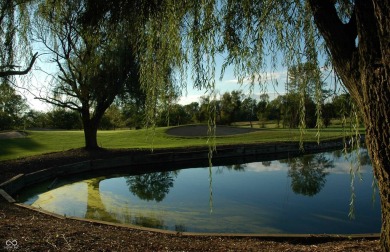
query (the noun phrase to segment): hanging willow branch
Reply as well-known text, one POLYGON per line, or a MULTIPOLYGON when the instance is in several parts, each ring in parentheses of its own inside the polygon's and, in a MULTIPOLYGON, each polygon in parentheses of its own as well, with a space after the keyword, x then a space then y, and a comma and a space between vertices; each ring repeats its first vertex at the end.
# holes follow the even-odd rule
MULTIPOLYGON (((249 83, 249 87, 252 91, 255 85, 259 85, 261 90, 265 90, 269 84, 269 77, 265 74, 275 70, 279 63, 288 68, 301 64, 310 64, 310 80, 315 82, 315 89, 312 95, 316 104, 317 126, 318 131, 317 138, 318 142, 320 138, 319 130, 323 127, 321 118, 323 101, 321 75, 318 50, 325 48, 315 26, 310 7, 307 1, 283 1, 267 0, 263 1, 243 0, 214 0, 186 1, 166 0, 159 2, 160 8, 155 12, 147 14, 139 34, 138 50, 140 57, 140 72, 142 86, 147 95, 146 110, 146 117, 147 125, 154 127, 157 114, 156 108, 166 104, 166 94, 172 86, 167 75, 179 76, 182 81, 179 89, 185 89, 189 83, 182 83, 188 81, 187 68, 194 88, 204 91, 209 100, 209 145, 214 145, 215 128, 214 105, 213 99, 216 93, 216 63, 215 59, 218 54, 223 56, 222 69, 220 75, 220 80, 231 65, 239 84, 249 83)), ((308 94, 306 88, 308 81, 304 81, 299 89, 300 105, 300 114, 301 148, 303 143, 306 126, 305 117, 305 101, 308 94)), ((344 3, 343 8, 348 8, 344 3)))

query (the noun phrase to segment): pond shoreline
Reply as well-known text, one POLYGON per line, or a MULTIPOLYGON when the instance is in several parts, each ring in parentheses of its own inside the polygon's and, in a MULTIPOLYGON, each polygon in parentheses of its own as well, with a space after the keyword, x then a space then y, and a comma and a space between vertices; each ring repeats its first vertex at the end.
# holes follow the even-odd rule
MULTIPOLYGON (((0 231, 0 246, 4 245, 6 240, 17 240, 20 247, 27 250, 71 249, 80 251, 95 250, 116 250, 143 251, 179 250, 190 251, 224 251, 228 250, 243 251, 253 250, 276 251, 329 251, 337 249, 339 251, 380 251, 378 234, 366 234, 351 236, 327 235, 285 235, 257 236, 234 234, 222 236, 215 234, 195 234, 191 236, 176 233, 172 234, 161 233, 154 230, 143 230, 132 227, 101 222, 53 215, 40 210, 9 203, 0 196, 0 221, 3 227, 0 231)), ((201 148, 183 148, 171 150, 155 150, 154 152, 142 150, 106 150, 102 149, 94 152, 88 152, 83 149, 78 149, 26 158, 0 162, 0 182, 7 180, 20 174, 34 173, 46 169, 55 169, 55 164, 67 165, 88 161, 104 160, 126 156, 141 156, 183 151, 188 152, 198 151, 208 155, 208 148, 201 148)), ((267 144, 253 144, 228 147, 236 149, 238 153, 251 148, 263 147, 267 144)), ((213 162, 218 162, 216 157, 220 154, 220 159, 224 159, 222 147, 217 147, 217 153, 213 162)), ((333 147, 339 149, 343 148, 343 139, 329 141, 338 143, 340 147, 333 147)), ((299 149, 299 143, 293 143, 299 149)), ((314 150, 305 149, 307 153, 314 150)), ((289 151, 286 156, 293 155, 289 151)), ((270 153, 264 156, 270 158, 270 153)), ((318 144, 312 142, 313 146, 318 144)))
MULTIPOLYGON (((33 171, 29 173, 20 173, 0 184, 0 194, 7 198, 8 201, 15 202, 10 195, 13 195, 23 188, 38 183, 49 180, 54 180, 59 177, 74 175, 80 173, 95 172, 101 170, 114 169, 124 167, 131 167, 135 169, 146 166, 162 164, 171 164, 180 165, 197 162, 209 165, 209 149, 204 147, 195 147, 191 148, 184 148, 157 150, 150 152, 133 150, 133 152, 109 158, 99 158, 93 159, 61 165, 57 165, 33 171)), ((311 154, 331 150, 343 149, 344 145, 343 139, 332 140, 324 141, 320 143, 306 142, 303 143, 303 151, 301 148, 299 142, 284 142, 253 144, 234 146, 218 146, 212 156, 212 163, 219 164, 228 160, 240 158, 245 161, 255 158, 261 161, 271 161, 275 159, 287 158, 303 154, 311 154)))

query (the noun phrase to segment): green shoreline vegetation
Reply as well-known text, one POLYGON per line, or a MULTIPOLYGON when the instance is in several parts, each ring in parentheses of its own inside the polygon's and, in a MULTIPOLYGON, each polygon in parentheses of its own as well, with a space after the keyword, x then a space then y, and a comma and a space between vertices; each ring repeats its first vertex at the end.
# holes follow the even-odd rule
MULTIPOLYGON (((83 131, 51 131, 47 130, 41 131, 26 130, 27 136, 24 138, 4 139, 0 139, 0 161, 8 160, 43 154, 47 153, 65 151, 70 149, 81 148, 84 146, 84 135, 83 131)), ((208 145, 208 137, 190 137, 174 136, 166 134, 167 130, 173 127, 162 127, 154 129, 125 130, 105 131, 98 131, 98 142, 100 147, 110 149, 161 149, 185 147, 199 147, 208 145)), ((248 133, 226 136, 217 136, 215 140, 216 146, 225 145, 250 144, 259 143, 299 141, 301 133, 299 129, 271 129, 268 128, 248 133)), ((330 127, 320 131, 320 141, 341 138, 351 134, 348 130, 341 127, 330 127)), ((303 137, 303 141, 317 141, 317 129, 306 129, 303 137)), ((360 134, 364 134, 364 128, 359 128, 360 134)))

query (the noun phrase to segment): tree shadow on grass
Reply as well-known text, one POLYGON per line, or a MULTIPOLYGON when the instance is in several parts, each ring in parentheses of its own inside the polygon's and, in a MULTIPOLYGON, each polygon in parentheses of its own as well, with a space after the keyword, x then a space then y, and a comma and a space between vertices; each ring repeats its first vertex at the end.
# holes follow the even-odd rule
POLYGON ((21 152, 21 151, 32 152, 37 151, 43 147, 43 145, 37 142, 30 138, 15 138, 13 139, 0 139, 0 160, 2 160, 9 159, 5 157, 7 156, 11 156, 21 152))

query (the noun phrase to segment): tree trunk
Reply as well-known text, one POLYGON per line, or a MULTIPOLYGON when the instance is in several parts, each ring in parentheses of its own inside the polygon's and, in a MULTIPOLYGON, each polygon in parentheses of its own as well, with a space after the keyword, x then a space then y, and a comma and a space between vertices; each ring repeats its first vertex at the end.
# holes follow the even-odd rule
POLYGON ((368 147, 374 171, 375 176, 377 180, 380 194, 382 217, 381 242, 381 246, 384 251, 390 251, 390 82, 388 78, 386 78, 382 68, 378 68, 377 71, 366 71, 365 76, 368 76, 368 81, 372 81, 364 85, 367 96, 366 105, 364 109, 364 116, 366 128, 366 143, 368 147))
MULTIPOLYGON (((359 99, 363 105, 361 108, 364 118, 366 130, 366 141, 369 151, 375 176, 377 180, 380 194, 382 217, 381 240, 381 247, 383 251, 390 251, 390 63, 389 59, 390 55, 389 40, 388 36, 390 27, 384 27, 380 25, 387 22, 389 26, 389 13, 382 15, 374 14, 375 5, 370 1, 360 1, 356 11, 357 27, 360 41, 359 44, 359 61, 360 85, 358 87, 361 91, 361 96, 359 99)), ((389 11, 389 0, 385 1, 378 1, 381 5, 386 5, 389 11)))
POLYGON ((88 123, 84 123, 84 130, 85 144, 85 148, 88 150, 92 150, 99 149, 99 147, 97 141, 97 131, 98 125, 93 123, 92 120, 88 120, 88 123))
POLYGON ((390 83, 389 76, 385 74, 385 68, 381 65, 375 66, 375 64, 368 65, 362 64, 365 67, 360 67, 361 78, 360 85, 363 97, 358 98, 357 103, 364 104, 360 109, 363 115, 366 129, 366 142, 372 163, 374 173, 377 180, 380 194, 382 217, 381 240, 381 246, 384 251, 390 251, 390 108, 390 83))
POLYGON ((325 1, 309 0, 316 25, 323 36, 329 49, 335 69, 363 115, 366 129, 366 143, 369 151, 374 173, 377 180, 380 194, 382 217, 381 240, 381 247, 383 251, 390 251, 390 42, 390 0, 356 0, 351 19, 345 25, 338 17, 334 1, 325 1))
POLYGON ((88 150, 95 150, 99 148, 97 141, 97 131, 99 124, 101 117, 103 116, 100 116, 100 118, 97 118, 96 115, 91 117, 88 106, 84 106, 84 108, 81 113, 83 125, 85 142, 85 148, 88 150))

